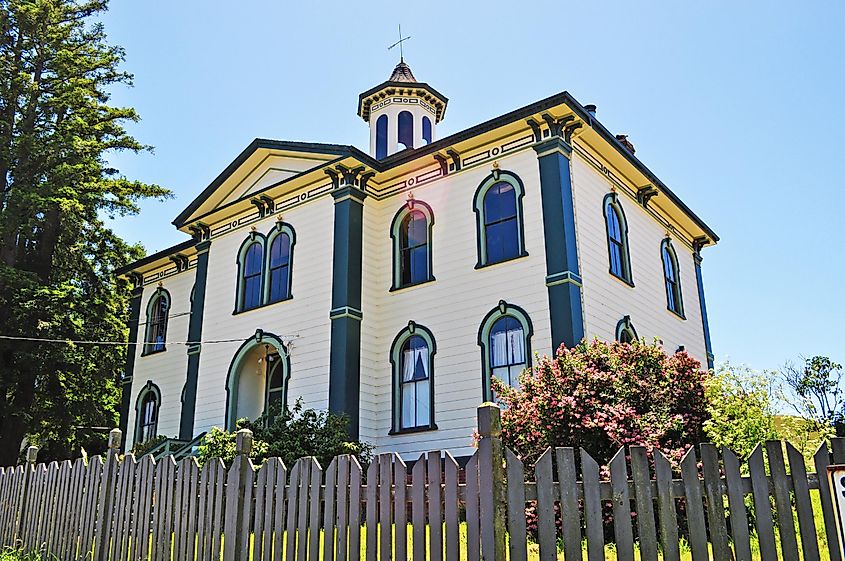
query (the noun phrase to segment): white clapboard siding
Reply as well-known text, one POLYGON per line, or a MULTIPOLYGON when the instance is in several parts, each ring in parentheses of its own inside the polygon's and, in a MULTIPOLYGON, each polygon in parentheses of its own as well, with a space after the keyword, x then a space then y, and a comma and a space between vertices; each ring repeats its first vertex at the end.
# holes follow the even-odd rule
MULTIPOLYGON (((178 436, 181 411, 181 394, 185 381, 187 369, 187 346, 168 344, 165 351, 143 356, 143 345, 139 344, 128 350, 135 353, 135 364, 127 429, 127 447, 132 447, 134 436, 136 402, 140 392, 149 380, 157 385, 161 393, 161 399, 158 423, 158 434, 169 436, 178 436)), ((171 301, 166 337, 168 341, 187 342, 190 307, 190 295, 194 284, 196 268, 193 268, 163 280, 161 285, 170 293, 171 301)), ((148 303, 158 288, 157 283, 152 283, 144 287, 141 303, 137 343, 143 343, 146 331, 148 303)))
POLYGON ((436 448, 450 449, 455 456, 471 454, 476 408, 482 401, 481 352, 476 339, 483 317, 503 299, 526 310, 533 324, 532 351, 547 355, 551 349, 539 180, 539 169, 535 152, 529 149, 499 160, 500 169, 516 173, 523 181, 526 191, 523 201, 527 257, 477 270, 476 216, 473 209, 473 199, 478 186, 491 172, 490 166, 479 166, 413 190, 414 199, 428 203, 434 212, 433 241, 433 271, 436 281, 390 293, 392 274, 391 220, 407 199, 406 193, 380 201, 367 199, 365 215, 364 314, 362 345, 362 363, 361 408, 362 434, 374 434, 377 451, 397 451, 406 459, 415 459, 420 453, 436 448), (413 434, 389 436, 392 417, 391 342, 411 320, 430 329, 436 340, 437 348, 434 363, 435 421, 439 430, 413 434), (365 418, 370 425, 364 430, 365 418))
POLYGON ((618 192, 628 225, 631 266, 635 287, 630 287, 610 274, 603 204, 604 197, 610 192, 611 183, 576 153, 572 159, 572 168, 580 266, 583 280, 583 295, 586 336, 610 340, 615 339, 615 328, 619 320, 629 314, 639 337, 649 340, 656 338, 662 340, 665 351, 672 353, 681 345, 706 366, 706 355, 692 250, 675 235, 673 243, 679 262, 683 302, 686 319, 681 319, 667 309, 660 249, 661 241, 666 237, 666 228, 651 216, 632 198, 622 192, 618 192))
MULTIPOLYGON (((234 315, 237 275, 236 253, 250 232, 247 228, 213 239, 210 249, 203 332, 203 340, 237 339, 237 342, 203 345, 200 362, 195 429, 197 433, 223 424, 226 405, 226 379, 232 359, 243 341, 253 336, 257 328, 290 340, 291 374, 288 387, 288 403, 292 404, 301 395, 307 407, 325 409, 328 404, 328 374, 330 339, 330 319, 332 260, 332 237, 334 213, 333 199, 329 195, 283 213, 284 220, 294 228, 296 235, 292 273, 292 299, 234 315)), ((266 234, 274 227, 277 217, 271 216, 255 224, 257 231, 266 234)))

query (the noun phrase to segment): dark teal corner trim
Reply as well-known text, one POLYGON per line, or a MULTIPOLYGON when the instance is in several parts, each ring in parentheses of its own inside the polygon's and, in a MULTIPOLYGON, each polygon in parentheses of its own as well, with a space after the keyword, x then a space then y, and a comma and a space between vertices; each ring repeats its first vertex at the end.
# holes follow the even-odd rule
POLYGON ((209 252, 211 241, 206 240, 197 244, 197 262, 194 289, 191 304, 188 337, 188 341, 194 343, 188 346, 188 359, 186 379, 183 393, 180 420, 179 436, 180 440, 191 440, 194 436, 193 432, 196 406, 197 385, 199 370, 201 347, 199 343, 202 337, 202 330, 207 279, 209 252))
POLYGON ((121 450, 124 451, 126 442, 128 421, 132 398, 131 393, 133 379, 138 336, 140 312, 143 292, 143 287, 135 287, 130 294, 128 325, 128 344, 126 352, 126 363, 121 382, 121 401, 119 415, 119 427, 122 432, 121 443, 121 450))
POLYGON ((699 240, 695 240, 694 245, 694 255, 695 271, 703 330, 708 369, 714 369, 714 355, 712 351, 712 347, 710 335, 709 324, 706 307, 705 296, 701 266, 702 258, 700 254, 700 250, 703 245, 699 240))
POLYGON ((556 136, 536 144, 534 148, 538 155, 547 276, 546 280, 549 302, 553 352, 562 344, 572 348, 584 338, 584 327, 581 292, 582 281, 579 269, 570 165, 571 147, 563 138, 556 136))
POLYGON ((361 320, 363 315, 361 311, 363 227, 363 203, 367 193, 356 187, 348 184, 339 186, 332 194, 335 200, 333 239, 331 331, 329 377, 329 410, 348 416, 350 437, 357 439, 359 435, 361 320))

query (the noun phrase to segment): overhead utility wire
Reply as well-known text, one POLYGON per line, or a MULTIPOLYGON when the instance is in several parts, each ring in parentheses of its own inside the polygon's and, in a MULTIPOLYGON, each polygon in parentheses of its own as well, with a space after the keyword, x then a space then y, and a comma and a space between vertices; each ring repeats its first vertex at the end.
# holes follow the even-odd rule
MULTIPOLYGON (((93 345, 111 345, 115 346, 136 345, 154 345, 160 343, 150 342, 132 342, 110 341, 84 340, 59 339, 0 335, 0 340, 28 341, 31 342, 68 344, 93 345)), ((210 344, 244 342, 243 338, 237 339, 224 339, 197 341, 165 341, 164 345, 185 345, 210 344)), ((299 335, 282 337, 282 340, 286 342, 299 337, 299 335)))

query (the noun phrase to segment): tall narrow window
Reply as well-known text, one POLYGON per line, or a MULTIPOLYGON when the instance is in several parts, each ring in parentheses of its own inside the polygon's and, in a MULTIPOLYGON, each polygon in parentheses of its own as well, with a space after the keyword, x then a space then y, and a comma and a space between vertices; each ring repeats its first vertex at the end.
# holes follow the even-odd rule
POLYGON ((432 250, 431 235, 434 218, 431 207, 424 202, 410 199, 407 203, 401 207, 395 216, 391 226, 391 236, 393 240, 394 266, 393 290, 433 280, 432 269, 432 250))
POLYGON ((149 381, 144 387, 139 394, 136 406, 136 422, 134 442, 137 444, 149 441, 157 436, 157 426, 160 403, 160 391, 156 385, 149 381))
POLYGON ((530 366, 530 339, 532 331, 530 320, 524 310, 500 300, 499 306, 486 315, 479 331, 479 344, 482 348, 483 376, 483 398, 490 401, 493 397, 491 386, 491 381, 494 376, 511 387, 518 387, 520 373, 530 366))
POLYGON ((497 171, 483 182, 476 193, 475 202, 475 209, 477 216, 479 243, 479 256, 478 267, 509 260, 528 254, 524 251, 521 200, 524 190, 520 180, 514 175, 497 171))
POLYGON ((143 354, 149 354, 166 350, 166 338, 170 304, 170 298, 169 293, 165 290, 159 287, 150 299, 147 309, 147 321, 145 341, 145 345, 143 354))
POLYGON ((629 284, 633 284, 632 279, 629 253, 627 223, 616 193, 611 193, 604 198, 604 211, 606 224, 610 273, 629 284))
POLYGON ((420 336, 412 336, 404 344, 401 352, 402 378, 400 391, 402 395, 401 404, 401 429, 414 428, 428 425, 430 420, 430 409, 429 405, 430 397, 429 352, 427 343, 420 336))
POLYGON ((282 360, 278 354, 269 354, 267 357, 267 391, 265 411, 267 418, 268 424, 272 422, 276 415, 280 414, 284 408, 284 373, 285 369, 282 360))
POLYGON ((433 335, 426 328, 409 321, 409 326, 396 337, 392 346, 391 359, 394 369, 394 418, 392 434, 404 431, 437 428, 434 424, 433 367, 433 356, 436 351, 433 335))
POLYGON ((428 116, 423 116, 422 121, 422 134, 424 142, 429 145, 432 141, 432 125, 431 121, 428 116))
POLYGON ((666 237, 661 244, 661 255, 663 264, 664 278, 667 300, 667 308, 679 316, 684 317, 679 267, 677 256, 670 240, 666 237))
POLYGON ((413 148, 414 146, 413 115, 407 111, 401 111, 398 116, 398 142, 404 146, 404 148, 413 148))
POLYGON ((387 157, 388 147, 388 119, 387 115, 381 115, 376 122, 376 158, 381 159, 387 157))
POLYGON ((291 236, 285 231, 283 231, 274 237, 270 245, 269 266, 269 303, 277 302, 289 298, 290 294, 290 278, 291 236))
POLYGON ((242 250, 241 263, 240 301, 239 310, 243 311, 255 308, 261 305, 262 301, 262 281, 264 265, 263 260, 264 253, 263 238, 260 241, 256 239, 250 243, 242 250))

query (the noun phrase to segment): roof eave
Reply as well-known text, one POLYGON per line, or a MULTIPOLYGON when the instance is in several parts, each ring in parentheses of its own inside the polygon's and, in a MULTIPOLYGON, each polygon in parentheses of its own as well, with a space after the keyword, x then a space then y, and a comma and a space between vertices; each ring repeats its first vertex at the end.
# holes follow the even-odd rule
POLYGON ((392 81, 388 80, 360 94, 359 95, 358 110, 358 115, 363 118, 363 104, 366 99, 384 89, 389 88, 422 89, 426 90, 444 104, 444 115, 445 113, 445 107, 448 103, 448 98, 432 87, 428 84, 423 82, 410 82, 392 81))
POLYGON ((113 274, 116 276, 123 276, 137 269, 153 263, 157 261, 178 253, 195 247, 197 242, 193 239, 189 239, 175 245, 137 260, 122 267, 116 268, 113 274))
POLYGON ((610 144, 632 165, 659 189, 674 204, 694 222, 715 243, 719 241, 719 236, 699 217, 664 183, 640 160, 629 150, 599 121, 591 114, 573 97, 567 92, 563 92, 567 102, 574 112, 605 140, 610 144))

